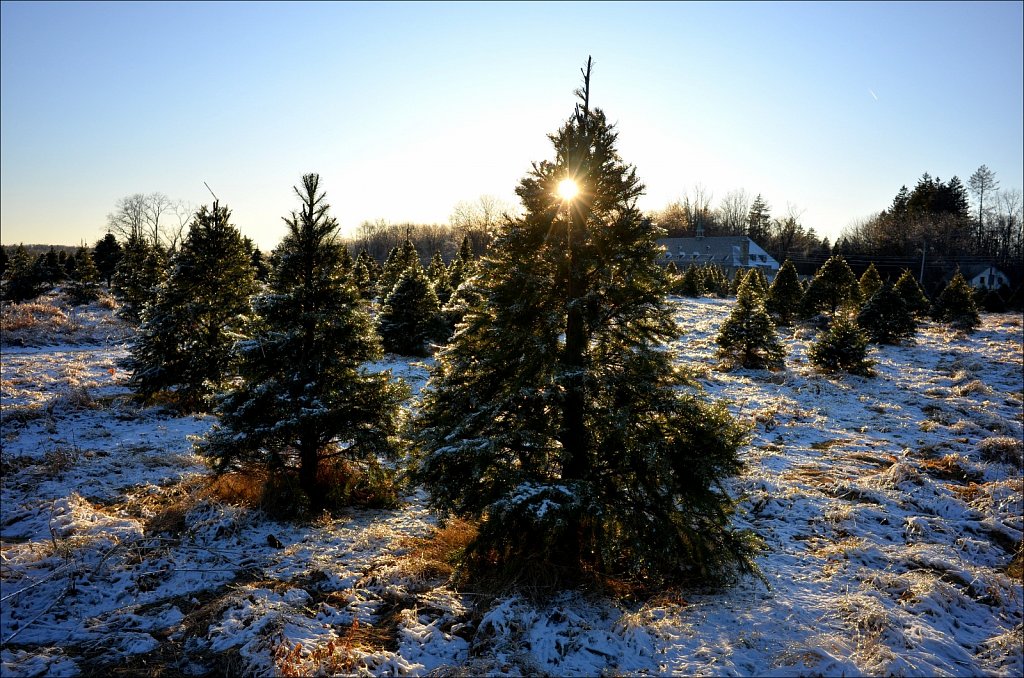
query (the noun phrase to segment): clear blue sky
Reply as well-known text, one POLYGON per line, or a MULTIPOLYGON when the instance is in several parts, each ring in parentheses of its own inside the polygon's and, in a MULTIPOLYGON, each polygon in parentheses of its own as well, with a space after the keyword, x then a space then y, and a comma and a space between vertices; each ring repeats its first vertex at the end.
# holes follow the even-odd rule
POLYGON ((515 204, 514 188, 533 162, 553 155, 546 136, 570 116, 585 58, 595 58, 591 100, 619 124, 620 151, 649 189, 640 206, 657 210, 700 184, 718 200, 732 189, 764 194, 776 216, 793 204, 805 225, 834 240, 844 226, 886 207, 902 184, 912 187, 922 173, 965 181, 983 163, 995 172, 1003 189, 1024 187, 1024 14, 1021 2, 977 3, 452 3, 175 3, 171 4, 2 2, 2 144, 2 243, 91 244, 104 233, 106 213, 125 195, 158 191, 197 205, 211 201, 204 180, 233 211, 235 225, 264 248, 276 246, 286 229, 280 219, 298 205, 291 190, 304 172, 320 172, 334 213, 345 230, 367 220, 446 222, 456 203, 489 194, 515 204))

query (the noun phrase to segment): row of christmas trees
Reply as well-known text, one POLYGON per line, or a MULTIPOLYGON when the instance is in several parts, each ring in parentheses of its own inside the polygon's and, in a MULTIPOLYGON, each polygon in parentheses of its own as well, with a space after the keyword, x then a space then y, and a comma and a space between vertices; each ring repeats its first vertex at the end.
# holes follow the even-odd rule
POLYGON ((956 274, 933 304, 929 303, 923 291, 910 273, 905 271, 894 285, 884 282, 872 264, 858 280, 842 256, 834 256, 827 261, 805 287, 800 283, 794 265, 787 259, 769 287, 760 268, 737 274, 737 301, 716 340, 720 348, 719 355, 747 368, 782 368, 785 352, 775 331, 776 324, 789 325, 796 319, 813 320, 827 327, 808 352, 812 363, 828 371, 844 371, 865 376, 870 375, 873 362, 866 357, 868 343, 897 344, 912 338, 917 331, 919 318, 929 311, 936 320, 948 323, 957 330, 971 333, 980 323, 980 317, 970 288, 961 274, 956 274))

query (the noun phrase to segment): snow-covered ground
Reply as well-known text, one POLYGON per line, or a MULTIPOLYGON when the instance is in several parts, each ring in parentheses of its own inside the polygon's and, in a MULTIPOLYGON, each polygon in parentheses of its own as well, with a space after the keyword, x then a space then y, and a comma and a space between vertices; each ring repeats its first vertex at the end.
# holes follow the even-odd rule
MULTIPOLYGON (((108 671, 301 675, 324 673, 479 675, 709 674, 714 675, 1021 675, 1024 671, 1020 559, 1024 504, 1022 469, 1022 324, 1019 315, 987 315, 979 332, 967 337, 926 322, 914 346, 873 348, 877 378, 820 375, 804 357, 813 333, 803 328, 781 332, 789 354, 784 372, 720 371, 714 358, 714 337, 732 301, 675 299, 683 334, 674 347, 711 397, 727 399, 734 414, 754 427, 744 474, 731 482, 740 524, 761 533, 769 548, 758 561, 772 588, 752 579, 724 591, 673 590, 646 601, 627 603, 572 591, 542 605, 520 596, 496 597, 450 589, 442 572, 412 563, 414 539, 432 534, 435 523, 414 487, 398 510, 358 510, 305 523, 279 523, 254 510, 221 502, 208 490, 209 468, 191 450, 191 440, 209 429, 213 417, 173 417, 158 408, 139 408, 128 399, 124 373, 117 365, 125 335, 100 307, 76 313, 72 329, 53 328, 44 344, 2 347, 2 519, 0 523, 0 673, 7 676, 108 671)), ((391 357, 379 364, 419 389, 427 376, 427 364, 391 357)))

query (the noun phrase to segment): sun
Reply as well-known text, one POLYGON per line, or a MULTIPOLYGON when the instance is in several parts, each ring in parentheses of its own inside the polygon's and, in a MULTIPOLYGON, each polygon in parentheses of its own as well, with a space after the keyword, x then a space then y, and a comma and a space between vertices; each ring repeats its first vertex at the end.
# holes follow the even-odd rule
POLYGON ((565 201, 571 200, 577 196, 579 192, 579 187, 573 178, 566 178, 559 182, 557 189, 558 195, 565 201))

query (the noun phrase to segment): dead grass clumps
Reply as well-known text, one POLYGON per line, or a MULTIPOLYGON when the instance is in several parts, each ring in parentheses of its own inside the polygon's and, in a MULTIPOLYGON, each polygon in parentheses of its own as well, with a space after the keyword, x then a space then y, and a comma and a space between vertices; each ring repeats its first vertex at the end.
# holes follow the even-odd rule
POLYGON ((981 477, 974 473, 965 469, 961 463, 965 461, 959 454, 948 454, 938 459, 926 458, 920 461, 923 471, 934 478, 945 481, 974 482, 980 481, 981 477))
POLYGON ((1007 436, 993 436, 979 441, 978 448, 981 457, 986 461, 1008 464, 1019 467, 1024 465, 1024 442, 1018 439, 1007 436))
POLYGON ((23 303, 5 304, 0 312, 0 333, 3 343, 29 345, 44 343, 54 334, 75 332, 80 326, 62 309, 54 303, 37 300, 23 303))
POLYGON ((396 570, 411 579, 422 580, 448 579, 452 577, 467 547, 477 537, 477 529, 475 525, 461 519, 451 518, 442 527, 436 528, 426 537, 409 539, 403 545, 409 549, 407 553, 399 558, 396 570))

